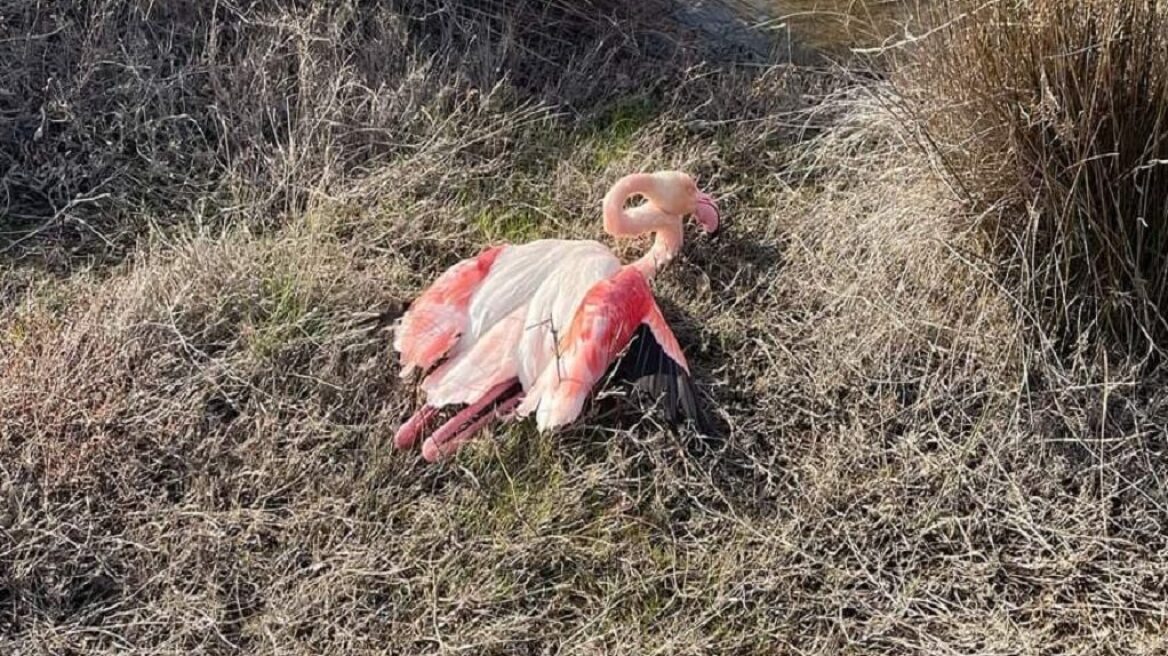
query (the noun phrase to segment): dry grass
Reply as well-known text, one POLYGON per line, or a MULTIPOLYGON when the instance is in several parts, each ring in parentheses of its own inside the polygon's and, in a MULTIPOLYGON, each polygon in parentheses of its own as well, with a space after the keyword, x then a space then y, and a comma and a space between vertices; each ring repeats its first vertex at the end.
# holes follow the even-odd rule
POLYGON ((999 246, 1014 276, 1023 277, 1026 303, 1041 317, 1042 328, 1067 353, 1081 341, 1103 341, 1122 355, 1157 358, 1168 334, 1168 236, 1164 230, 1168 213, 1168 4, 1154 0, 1135 0, 1069 3, 1052 0, 1044 2, 955 3, 944 16, 949 26, 924 42, 905 71, 916 115, 920 115, 939 156, 962 193, 989 217, 983 229, 999 246))
MULTIPOLYGON (((110 4, 112 21, 141 16, 145 46, 120 50, 141 66, 174 30, 145 30, 166 15, 203 35, 161 57, 185 84, 214 69, 229 86, 201 111, 233 118, 208 142, 158 142, 215 165, 190 170, 206 183, 129 186, 108 214, 80 204, 50 224, 10 219, 40 232, 6 252, 0 311, 0 653, 14 653, 760 653, 1155 654, 1165 649, 1168 508, 1163 373, 1138 377, 1133 364, 1058 366, 1027 338, 1027 322, 964 204, 881 91, 785 66, 694 65, 702 46, 671 34, 672 51, 634 14, 607 14, 581 44, 564 50, 521 28, 531 8, 456 2, 388 6, 267 4, 221 21, 217 60, 206 51, 211 18, 187 21, 203 4, 110 4), (414 398, 396 379, 386 334, 361 328, 361 319, 407 298, 452 261, 494 239, 598 235, 598 198, 625 171, 661 167, 690 169, 723 200, 728 229, 715 240, 695 236, 657 291, 728 435, 720 453, 699 457, 619 398, 599 402, 584 426, 550 438, 522 426, 488 435, 447 466, 425 466, 417 454, 392 452, 390 434, 414 398), (95 268, 85 223, 111 239, 95 268), (486 6, 489 22, 465 22, 486 6)), ((115 171, 138 171, 142 160, 105 151, 92 143, 115 171)), ((45 187, 65 198, 87 182, 44 175, 45 187)), ((139 125, 154 126, 174 108, 143 104, 139 125)), ((64 162, 21 140, 20 155, 64 162)), ((87 122, 59 130, 117 130, 87 122)), ((138 92, 133 85, 111 85, 102 94, 138 92)))
POLYGON ((466 122, 501 124, 491 107, 554 104, 561 109, 594 107, 633 89, 631 73, 646 65, 668 70, 688 65, 680 36, 649 28, 641 17, 661 11, 662 3, 592 2, 588 13, 568 2, 531 4, 426 0, 372 6, 354 1, 227 3, 109 0, 85 4, 64 1, 31 3, 16 1, 0 2, 0 103, 0 205, 6 209, 0 252, 66 270, 91 257, 119 259, 146 232, 197 217, 205 223, 270 226, 310 210, 317 200, 387 161, 428 148, 476 151, 478 143, 449 143, 472 128, 466 122))

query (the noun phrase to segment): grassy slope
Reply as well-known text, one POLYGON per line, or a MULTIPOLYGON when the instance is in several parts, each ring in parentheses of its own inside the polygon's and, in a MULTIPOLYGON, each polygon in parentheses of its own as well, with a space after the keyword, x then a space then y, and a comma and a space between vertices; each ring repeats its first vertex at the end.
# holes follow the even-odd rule
MULTIPOLYGON (((526 54, 493 46, 470 57, 403 32, 376 32, 341 6, 333 15, 283 14, 230 43, 252 54, 271 39, 294 54, 261 60, 273 87, 298 90, 291 120, 262 119, 267 96, 238 98, 237 113, 274 132, 251 151, 226 150, 187 215, 156 217, 117 250, 60 255, 78 236, 67 230, 23 242, 5 269, 0 327, 0 652, 93 653, 471 653, 1152 653, 1163 645, 1166 563, 1162 396, 1126 379, 1122 367, 1052 372, 1021 344, 1010 298, 993 284, 947 190, 906 145, 900 125, 863 92, 840 93, 813 107, 836 82, 788 69, 676 68, 593 50, 556 54, 564 71, 553 89, 524 82, 526 54), (393 453, 388 439, 413 396, 395 377, 386 334, 357 328, 355 320, 404 300, 455 259, 495 239, 598 235, 597 203, 607 185, 628 170, 669 166, 693 170, 723 202, 729 229, 715 241, 695 237, 657 292, 730 434, 723 453, 695 459, 653 423, 618 405, 566 434, 542 438, 523 426, 491 434, 447 467, 425 467, 415 453, 393 453), (509 61, 510 81, 476 64, 491 56, 509 61), (377 66, 376 47, 399 54, 393 66, 377 66)), ((252 127, 244 121, 216 143, 240 144, 252 127)))

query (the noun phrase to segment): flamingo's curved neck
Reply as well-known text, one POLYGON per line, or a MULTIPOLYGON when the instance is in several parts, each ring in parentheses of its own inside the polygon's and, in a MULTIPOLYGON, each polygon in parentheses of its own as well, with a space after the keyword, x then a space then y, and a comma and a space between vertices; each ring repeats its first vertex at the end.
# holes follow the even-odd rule
POLYGON ((655 232, 652 248, 632 264, 648 279, 652 279, 656 273, 673 259, 682 247, 683 233, 679 217, 667 213, 659 208, 652 196, 654 188, 652 175, 647 174, 633 174, 618 180, 605 196, 603 204, 604 230, 615 237, 640 235, 649 232, 655 232), (636 193, 648 199, 646 203, 628 210, 624 208, 625 201, 636 193))

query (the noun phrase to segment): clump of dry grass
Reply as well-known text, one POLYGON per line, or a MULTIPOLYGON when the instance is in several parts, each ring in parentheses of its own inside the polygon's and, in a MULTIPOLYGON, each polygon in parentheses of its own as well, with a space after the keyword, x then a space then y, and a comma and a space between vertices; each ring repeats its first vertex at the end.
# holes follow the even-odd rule
POLYGON ((945 26, 922 42, 903 72, 918 116, 961 193, 989 215, 984 227, 989 237, 998 243, 1045 333, 1063 342, 1063 351, 1072 350, 1079 339, 1103 340, 1116 350, 1138 358, 1160 351, 1168 338, 1168 231, 1168 5, 1157 0, 1004 2, 952 3, 939 15, 945 26))

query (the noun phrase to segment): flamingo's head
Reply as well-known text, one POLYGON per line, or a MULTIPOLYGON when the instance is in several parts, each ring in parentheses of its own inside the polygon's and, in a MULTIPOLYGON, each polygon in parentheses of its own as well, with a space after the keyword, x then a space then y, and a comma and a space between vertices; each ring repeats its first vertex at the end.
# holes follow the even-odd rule
POLYGON ((693 177, 685 173, 677 171, 663 171, 652 174, 655 188, 653 196, 656 203, 663 211, 679 216, 692 215, 706 233, 713 233, 718 230, 720 222, 720 213, 717 205, 711 196, 700 191, 693 177))

